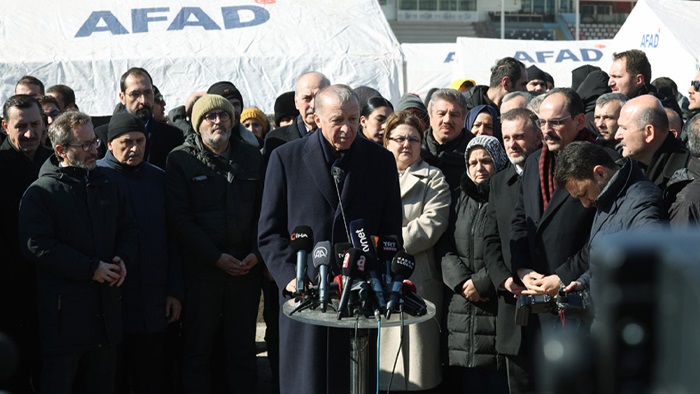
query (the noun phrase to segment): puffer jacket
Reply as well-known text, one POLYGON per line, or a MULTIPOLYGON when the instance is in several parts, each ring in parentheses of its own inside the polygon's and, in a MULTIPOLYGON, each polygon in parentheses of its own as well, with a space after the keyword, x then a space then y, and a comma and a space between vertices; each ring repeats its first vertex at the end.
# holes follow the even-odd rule
POLYGON ((98 283, 92 279, 100 261, 112 263, 112 257, 119 256, 124 260, 127 270, 134 260, 138 243, 138 227, 127 202, 116 186, 99 169, 87 170, 76 167, 59 167, 56 156, 51 156, 41 168, 38 179, 25 192, 19 209, 19 238, 23 251, 29 260, 36 264, 38 312, 42 350, 45 354, 87 351, 102 346, 113 346, 121 341, 123 332, 120 288, 106 283, 98 283))
POLYGON ((439 252, 442 257, 441 261, 443 281, 451 291, 445 294, 446 309, 447 355, 447 365, 471 368, 484 367, 499 369, 503 367, 503 358, 496 353, 496 331, 497 297, 495 289, 489 277, 484 261, 484 238, 486 207, 488 202, 489 182, 485 181, 477 185, 466 175, 462 178, 461 188, 453 194, 453 201, 449 228, 440 242, 439 252), (468 279, 472 280, 480 296, 490 298, 488 302, 470 302, 463 296, 462 287, 468 279))
POLYGON ((188 135, 184 144, 169 154, 166 166, 166 198, 169 228, 180 248, 185 279, 230 280, 235 279, 214 265, 222 253, 227 253, 242 261, 249 253, 255 253, 261 262, 256 243, 257 225, 260 208, 262 185, 262 156, 257 149, 235 137, 230 138, 230 156, 228 160, 205 149, 198 134, 188 135))

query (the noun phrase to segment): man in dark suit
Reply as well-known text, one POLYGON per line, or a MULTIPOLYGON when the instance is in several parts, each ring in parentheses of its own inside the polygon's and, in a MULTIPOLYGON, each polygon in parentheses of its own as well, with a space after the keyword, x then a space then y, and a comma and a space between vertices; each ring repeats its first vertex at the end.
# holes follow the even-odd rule
POLYGON ((33 97, 26 95, 16 95, 9 98, 4 104, 2 126, 9 137, 0 145, 0 180, 3 190, 0 194, 0 216, 4 224, 4 236, 0 238, 0 317, 0 333, 7 334, 19 349, 20 362, 14 374, 6 379, 0 378, 0 392, 31 392, 32 378, 37 379, 39 371, 39 358, 35 287, 36 283, 34 267, 22 255, 18 238, 18 208, 22 195, 30 184, 37 179, 40 167, 53 152, 41 143, 41 138, 46 132, 46 127, 39 102, 33 97))
MULTIPOLYGON (((531 346, 522 342, 521 327, 514 324, 516 296, 525 288, 515 282, 509 263, 511 258, 510 245, 510 235, 512 215, 517 199, 525 161, 530 154, 539 149, 542 139, 536 115, 528 109, 517 108, 501 115, 503 142, 511 165, 493 176, 490 183, 489 203, 487 209, 485 238, 485 263, 494 286, 498 289, 499 298, 496 343, 496 350, 506 356, 510 392, 525 392, 534 390, 532 368, 531 346)), ((525 338, 531 337, 526 334, 525 338)))
MULTIPOLYGON (((295 256, 290 244, 290 236, 295 226, 308 225, 313 231, 315 241, 349 242, 348 229, 345 224, 357 219, 363 219, 368 234, 386 235, 401 234, 402 212, 398 179, 393 156, 379 145, 362 138, 356 138, 360 113, 358 98, 347 85, 335 85, 322 89, 316 96, 316 110, 314 120, 320 130, 307 138, 288 143, 271 152, 266 176, 258 237, 260 251, 276 282, 287 291, 295 291, 295 256), (330 171, 332 167, 338 167, 346 176, 335 184, 330 171), (338 192, 341 196, 342 206, 339 202, 338 192)), ((323 393, 334 391, 348 392, 349 386, 349 330, 332 329, 298 322, 280 315, 280 387, 282 393, 323 393)), ((307 265, 308 278, 316 278, 317 271, 309 258, 307 265)), ((332 275, 339 274, 337 267, 331 267, 332 275)))
POLYGON ((267 162, 271 153, 274 149, 287 142, 302 138, 308 135, 318 127, 314 119, 315 103, 314 98, 318 91, 330 85, 329 79, 320 72, 313 71, 302 74, 296 81, 295 88, 294 102, 299 114, 290 125, 281 127, 271 131, 266 135, 264 145, 264 155, 267 162))
POLYGON ((512 268, 530 292, 555 295, 559 288, 578 278, 587 268, 586 257, 581 255, 581 249, 588 239, 594 210, 584 208, 564 190, 556 187, 553 178, 556 154, 574 140, 592 141, 592 135, 586 130, 583 103, 576 92, 567 88, 556 88, 547 94, 540 108, 539 120, 545 142, 542 148, 534 153, 527 159, 512 223, 511 236, 511 256, 512 268))
MULTIPOLYGON (((119 98, 126 111, 135 116, 145 123, 147 128, 146 161, 164 170, 167 156, 170 151, 184 142, 183 132, 179 129, 164 123, 155 121, 153 117, 154 99, 155 95, 150 74, 143 68, 134 67, 128 70, 121 76, 119 98)), ((103 142, 98 149, 98 158, 104 157, 106 152, 106 145, 108 130, 108 124, 95 128, 95 135, 103 142)))

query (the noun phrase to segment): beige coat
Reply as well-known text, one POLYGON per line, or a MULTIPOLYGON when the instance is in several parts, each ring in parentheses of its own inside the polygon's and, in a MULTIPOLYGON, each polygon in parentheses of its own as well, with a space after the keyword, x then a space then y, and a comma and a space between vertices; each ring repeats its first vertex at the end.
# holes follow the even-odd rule
MULTIPOLYGON (((449 187, 441 171, 437 168, 430 165, 419 159, 409 167, 400 177, 400 185, 403 213, 402 233, 405 251, 414 256, 416 264, 414 273, 409 279, 416 285, 418 294, 436 305, 437 309, 436 319, 416 325, 409 325, 404 331, 404 341, 391 386, 391 390, 425 390, 433 388, 441 382, 440 343, 439 324, 442 306, 443 286, 434 255, 433 248, 448 226, 451 197, 449 187), (406 374, 408 375, 408 387, 405 383, 406 374)), ((388 388, 391 372, 400 342, 400 327, 381 329, 380 387, 383 391, 388 388)))

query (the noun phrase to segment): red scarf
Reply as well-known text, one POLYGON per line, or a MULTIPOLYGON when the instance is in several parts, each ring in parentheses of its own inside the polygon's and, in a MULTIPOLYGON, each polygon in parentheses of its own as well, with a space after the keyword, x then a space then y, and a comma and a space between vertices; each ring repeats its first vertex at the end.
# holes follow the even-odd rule
MULTIPOLYGON (((542 147, 541 155, 539 159, 539 166, 540 186, 543 205, 542 212, 545 212, 553 194, 556 189, 556 184, 554 180, 555 156, 553 152, 549 151, 548 146, 545 141, 542 147)), ((593 143, 594 139, 591 132, 584 127, 573 141, 585 141, 593 143)))

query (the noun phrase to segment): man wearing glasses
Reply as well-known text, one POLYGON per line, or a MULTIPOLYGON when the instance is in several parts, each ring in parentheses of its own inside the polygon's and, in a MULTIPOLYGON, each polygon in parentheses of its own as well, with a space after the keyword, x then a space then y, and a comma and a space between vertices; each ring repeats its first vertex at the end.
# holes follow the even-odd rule
POLYGON ((74 390, 89 392, 110 392, 115 382, 115 345, 122 340, 122 315, 119 289, 127 276, 127 265, 131 264, 136 253, 138 228, 123 196, 112 182, 96 167, 97 151, 100 142, 95 136, 90 116, 76 111, 70 111, 59 117, 48 130, 54 153, 42 166, 38 179, 27 190, 22 198, 19 211, 19 240, 24 253, 37 268, 37 307, 43 367, 40 386, 42 392, 70 393, 74 390))
MULTIPOLYGON (((183 132, 176 127, 154 120, 155 92, 150 74, 143 68, 134 67, 125 72, 121 77, 120 84, 119 100, 127 112, 135 116, 146 124, 147 134, 147 140, 145 156, 146 161, 164 170, 167 156, 170 151, 184 142, 183 132)), ((108 124, 96 127, 95 132, 102 141, 107 141, 108 124)), ((103 145, 98 150, 99 158, 104 157, 107 147, 103 145)))
POLYGON ((36 279, 33 267, 26 261, 19 247, 17 232, 19 202, 26 188, 37 179, 41 165, 51 155, 51 151, 42 144, 41 140, 46 131, 38 101, 33 97, 26 95, 16 95, 9 98, 4 105, 2 126, 8 136, 0 146, 0 181, 4 187, 0 196, 0 215, 4 224, 5 237, 0 237, 0 317, 0 331, 10 336, 11 340, 17 345, 22 356, 17 373, 7 381, 0 381, 0 391, 17 392, 30 392, 30 373, 37 373, 38 349, 36 344, 38 339, 35 306, 36 301, 34 291, 36 279))
MULTIPOLYGON (((584 207, 569 195, 567 190, 557 187, 554 181, 554 172, 557 154, 573 141, 593 141, 593 135, 584 127, 586 123, 583 103, 579 95, 571 88, 555 88, 547 94, 540 108, 539 120, 544 142, 542 148, 534 152, 526 160, 518 198, 513 215, 511 234, 511 261, 513 269, 527 289, 524 293, 555 295, 560 288, 577 279, 588 267, 587 256, 580 251, 588 239, 595 210, 584 207)), ((550 327, 555 323, 549 314, 538 314, 540 323, 550 327)), ((533 343, 529 340, 524 343, 533 343)))
POLYGON ((262 157, 259 150, 233 135, 234 109, 228 100, 219 95, 205 94, 193 105, 191 121, 195 133, 188 135, 184 144, 169 154, 166 171, 166 199, 169 228, 179 246, 182 257, 185 284, 183 380, 185 393, 200 393, 211 392, 211 354, 214 347, 225 348, 227 391, 256 392, 256 373, 255 333, 261 283, 262 263, 256 244, 257 225, 262 187, 262 157), (224 343, 214 343, 217 331, 223 332, 224 343))

